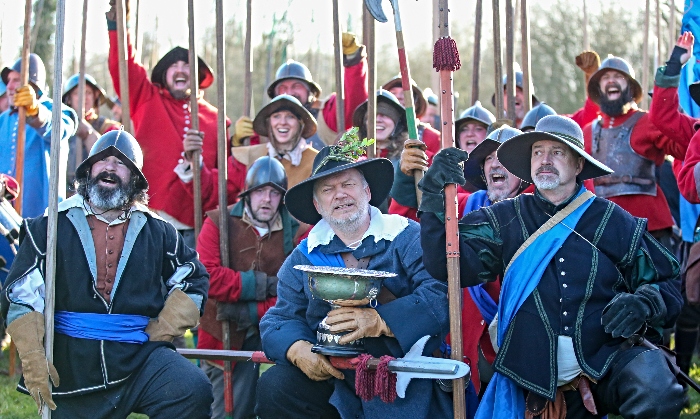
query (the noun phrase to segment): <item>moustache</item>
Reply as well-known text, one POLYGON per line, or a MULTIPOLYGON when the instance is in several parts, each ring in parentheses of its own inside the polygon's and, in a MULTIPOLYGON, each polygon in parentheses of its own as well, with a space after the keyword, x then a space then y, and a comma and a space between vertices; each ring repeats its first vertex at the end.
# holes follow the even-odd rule
POLYGON ((93 178, 93 183, 97 183, 101 180, 108 180, 113 182, 121 186, 122 186, 123 183, 121 179, 114 173, 104 171, 102 172, 101 172, 93 178))
POLYGON ((557 169, 552 165, 543 165, 536 170, 536 175, 537 175, 545 171, 551 172, 552 174, 559 175, 559 173, 557 169))

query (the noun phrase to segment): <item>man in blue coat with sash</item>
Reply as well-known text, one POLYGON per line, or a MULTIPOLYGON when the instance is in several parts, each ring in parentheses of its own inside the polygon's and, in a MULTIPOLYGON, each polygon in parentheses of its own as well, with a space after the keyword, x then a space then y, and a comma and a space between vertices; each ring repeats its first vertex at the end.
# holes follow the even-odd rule
MULTIPOLYGON (((661 338, 661 330, 672 325, 681 307, 678 261, 646 231, 646 220, 635 218, 610 201, 593 196, 583 185, 584 180, 611 173, 610 169, 584 152, 582 131, 574 121, 566 117, 553 115, 538 121, 535 131, 519 135, 503 143, 497 151, 498 159, 511 174, 536 185, 535 194, 524 194, 469 213, 460 222, 460 274, 463 287, 503 278, 498 314, 497 335, 498 352, 493 366, 496 372, 479 407, 476 418, 566 417, 595 418, 610 413, 637 418, 678 418, 683 404, 683 392, 669 368, 661 351, 628 344, 628 338, 637 333, 652 341, 661 338)), ((463 151, 451 147, 438 154, 422 182, 421 231, 426 269, 436 278, 446 280, 444 209, 443 185, 465 181, 460 163, 468 158, 463 151)))
POLYGON ((448 332, 448 309, 445 283, 435 280, 424 270, 418 224, 401 216, 383 214, 375 207, 386 199, 393 181, 393 166, 387 159, 358 160, 363 152, 347 143, 348 147, 326 146, 315 158, 311 177, 291 188, 285 196, 285 204, 292 215, 303 222, 315 225, 309 234, 289 256, 278 273, 277 302, 260 321, 263 351, 276 364, 263 374, 258 381, 256 413, 260 418, 379 418, 396 417, 407 418, 452 417, 452 400, 433 380, 419 379, 411 382, 404 397, 386 404, 377 397, 364 402, 355 394, 355 370, 337 370, 325 356, 311 351, 319 324, 328 315, 325 322, 333 333, 348 332, 339 342, 345 344, 363 337, 366 351, 374 357, 386 356, 403 357, 417 340, 426 335, 431 335, 423 354, 433 353, 448 332), (396 277, 384 279, 377 307, 344 307, 330 311, 330 304, 312 296, 306 273, 293 269, 295 265, 361 267, 395 273, 396 277))

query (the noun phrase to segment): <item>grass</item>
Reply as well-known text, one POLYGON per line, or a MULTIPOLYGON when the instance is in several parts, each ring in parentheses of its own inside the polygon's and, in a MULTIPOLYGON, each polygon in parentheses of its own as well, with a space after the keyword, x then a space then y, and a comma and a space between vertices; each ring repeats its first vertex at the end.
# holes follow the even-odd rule
MULTIPOLYGON (((8 360, 9 356, 7 348, 3 346, 3 349, 0 355, 0 419, 21 419, 34 418, 38 417, 36 406, 33 400, 28 396, 18 392, 15 389, 19 376, 13 378, 6 375, 8 370, 8 360)), ((700 394, 690 390, 690 407, 682 412, 680 417, 683 419, 700 418, 700 394)), ((694 358, 695 365, 691 368, 691 377, 696 380, 700 380, 700 358, 694 358)), ((127 419, 147 419, 147 416, 138 414, 131 414, 127 419)), ((188 333, 186 336, 187 347, 192 347, 192 336, 188 333)), ((617 416, 610 416, 610 419, 617 419, 617 416)))

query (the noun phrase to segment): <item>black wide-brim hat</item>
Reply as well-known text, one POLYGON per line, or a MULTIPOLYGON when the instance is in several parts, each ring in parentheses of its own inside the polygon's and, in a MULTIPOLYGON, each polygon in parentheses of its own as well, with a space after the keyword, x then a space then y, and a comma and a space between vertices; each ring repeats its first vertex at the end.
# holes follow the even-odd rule
POLYGON ((349 169, 356 169, 362 172, 369 186, 371 193, 370 205, 379 206, 388 196, 393 183, 394 173, 393 164, 387 159, 383 158, 355 161, 333 157, 334 146, 326 146, 315 157, 311 176, 288 190, 285 196, 285 206, 292 215, 300 221, 312 225, 318 223, 322 217, 317 211, 313 203, 313 194, 315 182, 320 179, 336 174, 349 169))
POLYGON ((689 94, 696 104, 700 106, 700 82, 696 82, 689 85, 689 94))
POLYGON ((483 190, 487 189, 487 185, 483 176, 483 168, 484 160, 492 153, 497 150, 502 143, 518 135, 522 134, 521 130, 504 125, 493 131, 479 144, 469 154, 469 158, 464 164, 464 174, 466 181, 477 189, 474 190, 483 190))
MULTIPOLYGON (((153 68, 151 75, 151 82, 165 87, 164 84, 164 77, 167 70, 171 65, 179 61, 189 62, 189 54, 188 50, 180 46, 176 46, 164 55, 153 68)), ((213 83, 214 79, 213 71, 209 65, 200 57, 198 57, 199 89, 205 89, 213 83)))
POLYGON ((614 171, 585 152, 582 131, 578 124, 570 118, 559 115, 551 115, 543 118, 536 124, 535 131, 528 132, 518 135, 503 143, 498 149, 497 156, 502 165, 511 173, 526 182, 533 183, 531 175, 531 151, 533 143, 543 140, 553 140, 566 144, 586 160, 582 170, 577 177, 581 180, 590 179, 610 174, 614 171))
POLYGON ((262 136, 269 137, 268 126, 268 118, 274 113, 286 110, 295 115, 299 120, 303 122, 303 131, 300 133, 302 138, 307 139, 314 135, 317 129, 317 122, 310 112, 294 97, 286 94, 282 94, 277 96, 261 109, 255 117, 253 123, 253 128, 255 132, 262 136))

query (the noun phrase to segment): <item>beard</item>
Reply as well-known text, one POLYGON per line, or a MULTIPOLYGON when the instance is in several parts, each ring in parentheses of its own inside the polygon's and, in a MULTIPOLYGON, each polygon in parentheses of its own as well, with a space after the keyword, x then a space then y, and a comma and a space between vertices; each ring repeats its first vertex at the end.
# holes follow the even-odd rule
POLYGON ((168 88, 169 92, 174 99, 178 100, 182 100, 187 99, 190 95, 190 90, 189 88, 182 90, 175 90, 171 88, 168 88))
POLYGON ((123 208, 127 207, 131 202, 131 198, 133 194, 133 187, 131 182, 124 183, 116 174, 106 172, 103 172, 88 180, 87 191, 87 200, 95 207, 104 211, 123 208), (103 179, 107 179, 116 183, 116 187, 110 188, 102 186, 99 181, 103 179))
POLYGON ((334 217, 332 214, 332 209, 327 211, 319 206, 319 213, 323 219, 327 221, 332 228, 332 229, 340 231, 344 233, 355 233, 359 228, 364 220, 364 216, 369 213, 369 199, 365 199, 366 195, 359 200, 356 200, 355 203, 357 210, 346 218, 342 219, 334 217))
MULTIPOLYGON (((615 117, 623 114, 626 105, 633 101, 632 93, 628 85, 621 93, 617 99, 609 100, 606 93, 604 91, 600 91, 599 102, 600 109, 604 114, 615 117)), ((619 85, 616 86, 620 89, 619 85)))
POLYGON ((495 170, 495 169, 490 172, 489 177, 496 175, 500 175, 504 177, 504 181, 497 186, 487 181, 487 195, 492 204, 503 200, 509 198, 512 191, 508 189, 510 186, 509 179, 510 181, 509 174, 504 170, 495 170))
POLYGON ((560 185, 561 180, 559 176, 559 172, 552 166, 543 166, 537 169, 535 177, 533 177, 533 181, 538 190, 550 190, 554 189, 560 185), (545 170, 545 169, 551 172, 551 174, 544 175, 540 175, 541 172, 545 170))

